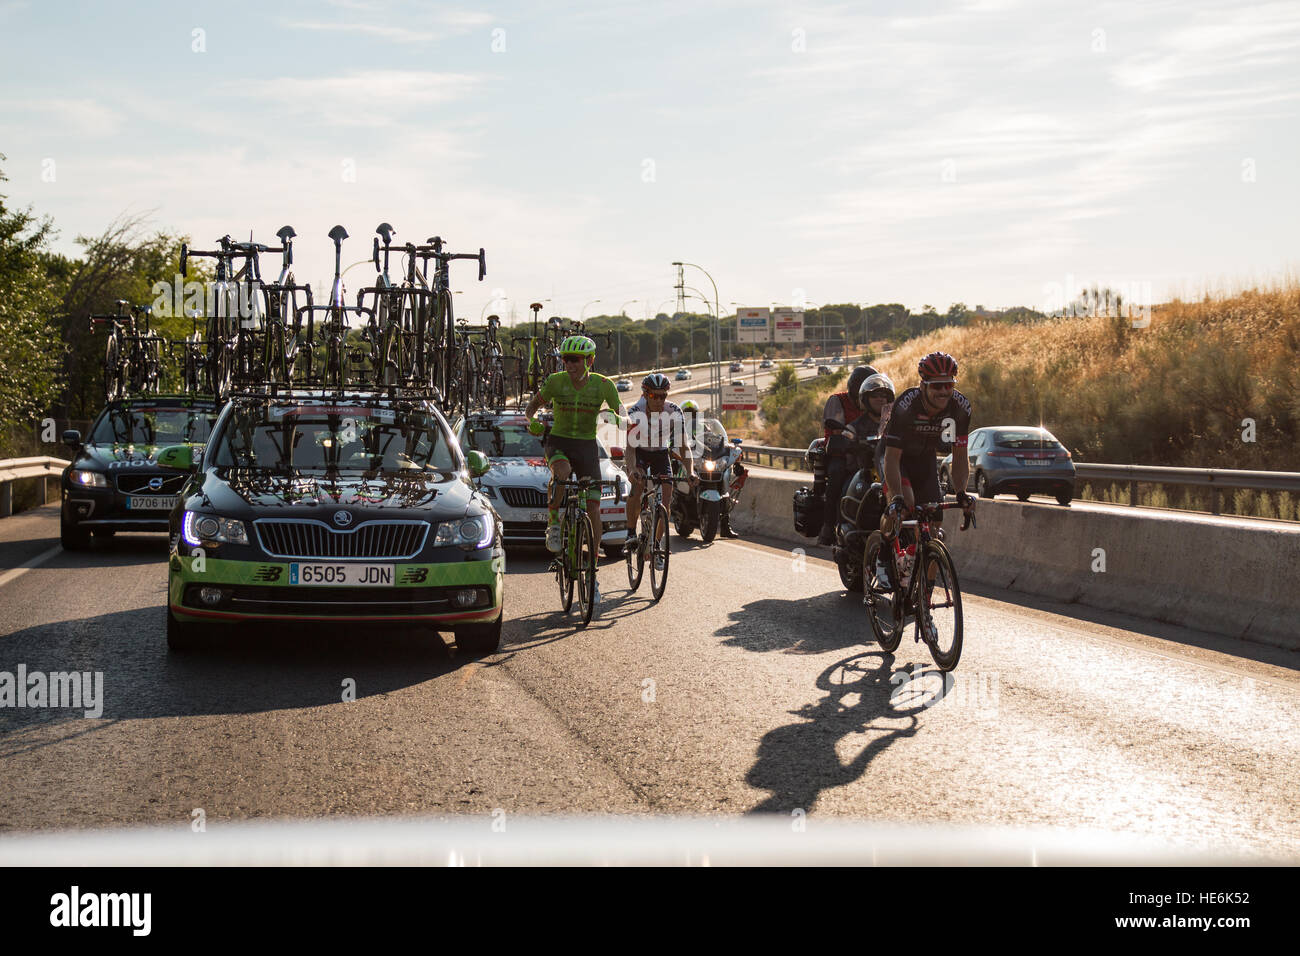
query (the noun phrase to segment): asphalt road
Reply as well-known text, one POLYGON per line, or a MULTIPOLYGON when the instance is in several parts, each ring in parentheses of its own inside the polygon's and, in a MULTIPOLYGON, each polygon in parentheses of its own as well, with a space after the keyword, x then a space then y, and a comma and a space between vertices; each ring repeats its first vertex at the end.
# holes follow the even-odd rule
POLYGON ((197 809, 207 821, 342 815, 585 814, 804 814, 869 820, 1068 828, 1146 837, 1168 846, 1300 857, 1300 805, 1294 775, 1300 753, 1300 656, 1104 614, 1085 621, 1005 593, 980 591, 966 595, 966 645, 959 667, 946 684, 909 636, 894 656, 873 645, 860 603, 846 597, 830 562, 754 541, 676 542, 664 603, 650 602, 648 578, 630 595, 621 561, 602 564, 603 614, 583 631, 561 613, 545 556, 532 552, 509 557, 504 649, 482 661, 463 660, 447 640, 428 633, 377 629, 301 632, 245 629, 225 648, 190 657, 168 656, 164 638, 165 538, 130 534, 82 555, 57 552, 57 511, 52 507, 0 521, 0 671, 86 671, 103 673, 103 717, 62 709, 0 709, 0 830, 151 824, 186 826, 197 809), (355 681, 355 701, 343 700, 347 681, 355 681))

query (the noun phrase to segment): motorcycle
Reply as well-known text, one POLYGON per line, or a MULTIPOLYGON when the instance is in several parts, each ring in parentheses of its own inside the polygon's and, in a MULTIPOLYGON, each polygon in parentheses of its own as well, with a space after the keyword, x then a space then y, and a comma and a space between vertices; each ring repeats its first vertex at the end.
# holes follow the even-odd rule
POLYGON ((679 537, 689 537, 697 526, 704 542, 712 542, 723 522, 730 527, 730 514, 736 504, 747 477, 747 471, 740 462, 742 439, 728 439, 720 424, 710 421, 705 423, 695 460, 695 473, 699 480, 693 485, 686 481, 681 467, 676 468, 679 479, 675 486, 672 504, 672 518, 679 537))
MULTIPOLYGON (((854 440, 850 449, 857 459, 858 470, 846 481, 839 504, 832 554, 844 586, 851 592, 861 592, 863 588, 862 560, 867 538, 872 531, 878 530, 884 503, 881 485, 877 478, 874 459, 879 440, 875 435, 854 440)), ((794 495, 794 515, 796 531, 807 537, 816 537, 821 526, 822 507, 827 481, 827 440, 823 438, 814 441, 809 447, 806 460, 814 476, 813 488, 802 488, 794 495)))

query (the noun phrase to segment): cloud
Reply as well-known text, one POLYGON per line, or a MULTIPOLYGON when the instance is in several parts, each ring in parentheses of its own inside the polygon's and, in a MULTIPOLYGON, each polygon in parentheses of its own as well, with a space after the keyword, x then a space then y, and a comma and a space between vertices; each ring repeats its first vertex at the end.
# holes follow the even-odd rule
POLYGON ((17 114, 27 128, 26 137, 31 137, 31 129, 39 129, 42 136, 52 134, 65 136, 90 138, 106 136, 118 131, 124 119, 121 113, 95 100, 87 98, 51 98, 29 99, 8 98, 0 101, 0 113, 17 114))
POLYGON ((238 80, 227 83, 224 88, 229 94, 259 100, 280 113, 305 118, 326 127, 351 126, 376 127, 406 126, 413 110, 456 102, 468 98, 484 84, 482 77, 467 74, 396 70, 352 71, 343 75, 319 77, 284 77, 253 81, 238 80))

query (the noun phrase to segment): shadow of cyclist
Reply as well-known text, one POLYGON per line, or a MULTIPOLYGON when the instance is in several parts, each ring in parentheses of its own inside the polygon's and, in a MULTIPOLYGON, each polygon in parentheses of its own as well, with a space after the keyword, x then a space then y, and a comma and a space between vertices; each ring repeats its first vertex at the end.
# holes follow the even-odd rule
POLYGON ((756 760, 745 779, 752 786, 772 793, 748 813, 776 812, 788 814, 795 810, 811 812, 822 790, 849 784, 862 776, 870 762, 898 740, 914 736, 920 728, 919 713, 942 698, 949 685, 942 682, 937 694, 898 693, 924 675, 904 667, 894 668, 894 655, 873 649, 836 662, 819 675, 816 686, 826 694, 821 700, 790 712, 799 720, 768 732, 759 744, 756 760), (864 748, 846 764, 839 755, 838 746, 846 738, 856 734, 873 735, 864 748))

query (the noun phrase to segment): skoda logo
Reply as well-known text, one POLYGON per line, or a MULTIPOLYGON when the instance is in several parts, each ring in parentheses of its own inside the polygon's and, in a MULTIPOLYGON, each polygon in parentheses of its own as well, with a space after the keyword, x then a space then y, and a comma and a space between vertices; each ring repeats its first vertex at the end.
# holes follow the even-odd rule
POLYGON ((347 527, 352 523, 353 517, 349 512, 342 510, 334 512, 333 519, 336 524, 341 527, 347 527))
POLYGON ((161 489, 163 485, 163 479, 160 477, 154 477, 149 480, 148 485, 149 488, 156 491, 161 489))

